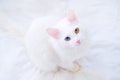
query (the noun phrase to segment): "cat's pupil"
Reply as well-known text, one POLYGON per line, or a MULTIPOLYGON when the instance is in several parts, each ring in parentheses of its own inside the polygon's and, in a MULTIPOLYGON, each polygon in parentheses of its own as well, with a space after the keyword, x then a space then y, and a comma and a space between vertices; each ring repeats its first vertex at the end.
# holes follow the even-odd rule
POLYGON ((65 38, 66 41, 70 41, 72 39, 68 36, 66 37, 65 38))
POLYGON ((74 32, 77 34, 79 33, 79 28, 76 28, 74 32))

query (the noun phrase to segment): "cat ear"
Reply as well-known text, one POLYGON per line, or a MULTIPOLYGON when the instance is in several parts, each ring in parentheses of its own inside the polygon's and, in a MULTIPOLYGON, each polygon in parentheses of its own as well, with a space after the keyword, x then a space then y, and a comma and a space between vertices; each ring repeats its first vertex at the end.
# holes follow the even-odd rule
POLYGON ((59 37, 59 30, 55 28, 48 28, 47 31, 50 36, 56 39, 60 38, 59 37))
POLYGON ((70 22, 76 22, 77 21, 77 17, 73 11, 72 10, 67 13, 67 17, 70 22))

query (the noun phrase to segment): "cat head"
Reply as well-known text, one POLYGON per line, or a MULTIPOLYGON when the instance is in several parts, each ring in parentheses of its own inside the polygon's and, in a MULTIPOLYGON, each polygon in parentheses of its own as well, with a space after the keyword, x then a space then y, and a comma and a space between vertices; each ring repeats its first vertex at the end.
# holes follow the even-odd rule
POLYGON ((80 26, 79 23, 79 22, 76 15, 75 16, 74 12, 69 12, 67 15, 67 17, 63 19, 59 22, 58 23, 54 28, 48 28, 47 31, 50 37, 52 37, 58 44, 64 48, 67 48, 65 47, 70 48, 74 48, 80 46, 81 46, 82 43, 84 39, 83 31, 80 26))

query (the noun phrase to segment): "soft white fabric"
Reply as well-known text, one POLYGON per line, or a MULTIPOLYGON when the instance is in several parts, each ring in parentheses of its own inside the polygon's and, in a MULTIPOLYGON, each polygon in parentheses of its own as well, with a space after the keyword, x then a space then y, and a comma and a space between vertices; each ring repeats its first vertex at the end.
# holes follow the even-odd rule
MULTIPOLYGON (((51 1, 45 0, 19 0, 21 1, 15 0, 1 0, 0 3, 0 15, 2 15, 0 19, 0 27, 2 31, 0 31, 0 80, 38 80, 40 76, 38 75, 40 74, 38 69, 31 63, 27 55, 26 56, 26 51, 23 45, 19 42, 13 36, 9 35, 9 31, 5 31, 7 30, 5 28, 3 32, 4 27, 8 27, 10 25, 10 26, 14 24, 14 27, 18 29, 20 31, 26 32, 28 29, 33 19, 38 17, 39 16, 49 15, 54 15, 63 16, 65 13, 67 9, 71 9, 75 10, 82 24, 87 27, 90 32, 91 42, 92 45, 90 54, 94 55, 95 56, 91 56, 92 64, 91 63, 90 65, 88 61, 89 66, 93 71, 93 75, 92 73, 87 73, 91 75, 91 77, 85 78, 82 79, 85 80, 93 80, 92 76, 94 76, 94 71, 101 71, 101 74, 103 74, 109 73, 109 75, 106 75, 106 80, 119 80, 120 68, 119 62, 120 62, 119 57, 120 59, 120 28, 119 19, 120 21, 119 12, 119 8, 120 1, 118 0, 49 0, 51 1), (111 73, 110 72, 109 67, 110 68, 115 72, 111 73), (102 55, 98 56, 97 56, 100 51, 102 55), (106 69, 104 71, 102 67, 105 67, 106 65, 106 69), (101 66, 101 70, 97 68, 101 66), (102 66, 101 65, 101 64, 107 64, 102 66), (107 54, 102 54, 102 53, 106 53, 107 54), (9 25, 5 25, 8 24, 10 24, 9 25)), ((80 64, 88 63, 85 61, 81 61, 82 63, 80 64)), ((67 77, 67 73, 63 73, 66 75, 67 77)), ((85 73, 79 73, 82 75, 85 73)), ((96 79, 94 80, 98 80, 100 79, 96 79)))

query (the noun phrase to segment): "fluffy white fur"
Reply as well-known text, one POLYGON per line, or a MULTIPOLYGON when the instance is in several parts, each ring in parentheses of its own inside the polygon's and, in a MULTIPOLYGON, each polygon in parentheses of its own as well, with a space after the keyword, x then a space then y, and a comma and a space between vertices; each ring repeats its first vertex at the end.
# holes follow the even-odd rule
POLYGON ((111 37, 108 37, 107 35, 109 34, 105 33, 97 33, 97 36, 92 36, 92 32, 88 31, 85 31, 88 29, 85 26, 80 24, 80 22, 76 22, 71 24, 67 18, 61 19, 63 20, 58 19, 54 19, 54 21, 51 21, 50 16, 49 18, 39 19, 35 20, 32 25, 26 36, 25 40, 27 51, 28 49, 28 54, 35 65, 39 68, 40 72, 40 80, 119 80, 120 78, 118 75, 119 75, 119 66, 117 69, 116 65, 119 65, 119 58, 120 54, 119 53, 119 49, 114 50, 114 52, 110 52, 113 48, 117 48, 117 46, 113 45, 116 43, 110 42, 111 37), (73 61, 75 61, 75 59, 79 63, 81 67, 79 72, 72 73, 64 70, 63 70, 60 71, 55 74, 51 71, 55 71, 57 67, 58 66, 62 67, 66 69, 70 69, 73 65, 73 61), (47 29, 52 27, 57 29, 60 30, 60 35, 61 35, 59 39, 55 39, 52 37, 47 33, 47 29), (72 38, 70 42, 65 44, 64 37, 68 35, 72 35, 72 38), (74 33, 74 29, 77 27, 79 27, 81 31, 80 31, 79 35, 76 36, 74 33), (81 44, 79 46, 75 45, 76 38, 81 40, 81 44), (95 39, 94 39, 94 37, 101 37, 101 39, 95 39), (103 34, 104 36, 105 34, 107 38, 103 38, 103 34), (56 25, 53 23, 57 23, 56 25), (99 46, 99 47, 96 46, 100 45, 99 46), (110 43, 105 43, 108 42, 110 43), (97 48, 92 48, 95 47, 97 48), (111 60, 112 58, 112 62, 111 60))
POLYGON ((64 19, 60 21, 57 25, 49 25, 49 23, 51 23, 51 21, 47 20, 45 21, 50 22, 48 23, 40 23, 41 19, 38 20, 33 23, 31 28, 28 32, 26 36, 26 42, 25 42, 27 46, 29 53, 31 56, 33 60, 37 60, 35 62, 39 63, 41 68, 41 65, 43 69, 44 68, 46 67, 44 67, 43 66, 44 63, 48 64, 45 66, 49 69, 47 65, 51 66, 50 65, 49 62, 43 62, 46 61, 46 60, 49 61, 51 60, 49 59, 53 59, 51 62, 54 63, 51 65, 55 65, 59 63, 62 61, 68 64, 66 65, 69 65, 69 63, 73 63, 71 62, 73 61, 80 58, 81 57, 85 55, 84 51, 87 50, 88 42, 89 41, 85 38, 86 36, 84 29, 77 23, 71 23, 66 19, 68 18, 64 18, 64 19), (59 36, 60 34, 59 38, 60 37, 59 39, 55 39, 49 35, 48 36, 47 29, 48 28, 50 28, 52 26, 57 29, 59 30, 59 36), (76 35, 74 32, 75 28, 76 28, 78 27, 80 28, 80 32, 76 35), (67 41, 64 40, 64 38, 69 35, 71 36, 71 40, 67 42, 67 41), (77 45, 76 42, 79 38, 81 42, 80 45, 77 45), (43 57, 45 60, 42 60, 43 57), (55 63, 53 62, 56 61, 55 63), (55 59, 53 58, 57 58, 55 59), (59 59, 60 57, 60 61, 59 59), (59 60, 60 62, 58 62, 59 60))
MULTIPOLYGON (((36 43, 41 41, 45 42, 49 38, 43 39, 45 38, 44 34, 36 34, 41 32, 43 27, 36 27, 32 30, 30 31, 31 35, 29 34, 28 38, 29 37, 28 44, 26 40, 27 47, 28 47, 30 52, 29 53, 30 58, 37 67, 37 68, 33 65, 31 65, 30 61, 25 59, 29 56, 25 57, 26 52, 20 53, 17 58, 13 58, 11 57, 15 57, 16 53, 14 50, 15 48, 18 51, 16 48, 9 46, 12 48, 13 52, 10 53, 5 47, 5 51, 7 51, 7 58, 6 56, 6 52, 4 53, 5 57, 1 56, 1 64, 6 64, 8 60, 8 65, 6 66, 2 66, 1 70, 1 80, 52 80, 120 80, 120 36, 119 17, 118 13, 119 1, 115 0, 70 0, 72 1, 68 1, 71 8, 76 8, 74 9, 80 13, 78 13, 79 17, 78 18, 80 22, 80 27, 83 28, 87 29, 87 36, 83 35, 86 37, 89 44, 87 44, 88 48, 87 52, 83 51, 86 54, 81 57, 79 61, 80 65, 81 65, 81 69, 78 73, 72 74, 63 70, 55 75, 47 72, 53 69, 54 70, 56 65, 58 65, 59 59, 57 55, 51 56, 44 55, 45 56, 41 58, 44 60, 45 59, 45 61, 39 61, 41 56, 38 54, 39 52, 45 54, 43 53, 49 52, 46 50, 53 50, 51 49, 46 48, 46 45, 48 48, 48 43, 43 43, 42 44, 36 43), (47 64, 49 60, 46 60, 46 56, 52 61, 47 64), (14 55, 8 57, 8 55, 12 55, 10 54, 14 55), (10 59, 12 58, 12 63, 9 59, 10 59), (9 68, 11 72, 9 72, 8 68, 9 68), (35 45, 36 46, 31 46, 31 45, 35 45), (44 66, 44 65, 48 65, 49 66, 44 66), (31 43, 30 45, 29 43, 30 41, 31 43), (11 67, 13 68, 11 71, 11 67), (31 33, 33 32, 34 34, 31 33), (41 35, 43 36, 38 36, 41 35), (34 37, 35 39, 32 38, 34 37), (49 65, 52 64, 54 65, 49 65), (40 71, 43 70, 45 71, 40 71), (5 77, 4 79, 2 78, 5 77)), ((5 29, 7 28, 7 31, 14 34, 19 38, 19 35, 21 38, 21 33, 19 33, 19 30, 15 29, 19 24, 19 19, 17 25, 13 25, 11 19, 7 17, 2 14, 0 20, 1 24, 0 28, 5 29)), ((33 24, 36 26, 40 25, 44 25, 50 27, 58 27, 54 24, 60 20, 52 17, 48 17, 45 19, 41 18, 34 22, 38 24, 33 24), (37 23, 40 22, 42 23, 37 23)), ((21 7, 22 6, 25 10, 22 12, 28 11, 28 15, 31 14, 27 9, 29 8, 24 8, 22 3, 21 7)), ((69 67, 67 63, 60 64, 65 67, 69 67)), ((64 59, 72 60, 73 59, 65 58, 63 59, 62 63, 63 62, 67 61, 65 60, 64 59)), ((22 19, 23 19, 27 16, 23 14, 22 19)), ((51 8, 47 9, 52 13, 51 8)), ((13 12, 13 17, 14 15, 15 17, 15 12, 13 12)), ((5 44, 10 45, 11 42, 5 44)), ((40 2, 35 1, 39 4, 40 6, 40 2)), ((16 7, 14 5, 10 8, 13 9, 12 7, 16 7)), ((31 18, 27 17, 28 21, 31 18)), ((64 12, 60 11, 58 12, 62 13, 64 12)), ((9 14, 8 11, 6 14, 10 15, 9 14)), ((37 14, 33 14, 34 17, 37 14)), ((36 8, 41 8, 37 6, 36 8)), ((14 11, 18 12, 19 11, 13 10, 14 11)), ((12 12, 10 9, 9 12, 12 12)), ((7 9, 9 9, 8 7, 7 5, 7 9)), ((57 6, 56 9, 58 9, 59 10, 57 6)), ((67 27, 65 27, 66 31, 67 27)), ((2 48, 3 50, 3 46, 1 46, 2 48)), ((30 6, 28 7, 31 7, 31 3, 30 6)), ((34 9, 37 10, 38 12, 38 9, 34 9)), ((7 39, 3 40, 6 41, 7 39)), ((55 43, 51 44, 54 45, 55 43)), ((44 10, 43 13, 45 13, 44 10)), ((27 24, 26 21, 25 24, 27 24)), ((50 48, 52 48, 51 45, 50 48)), ((20 18, 21 19, 21 15, 20 18)))

